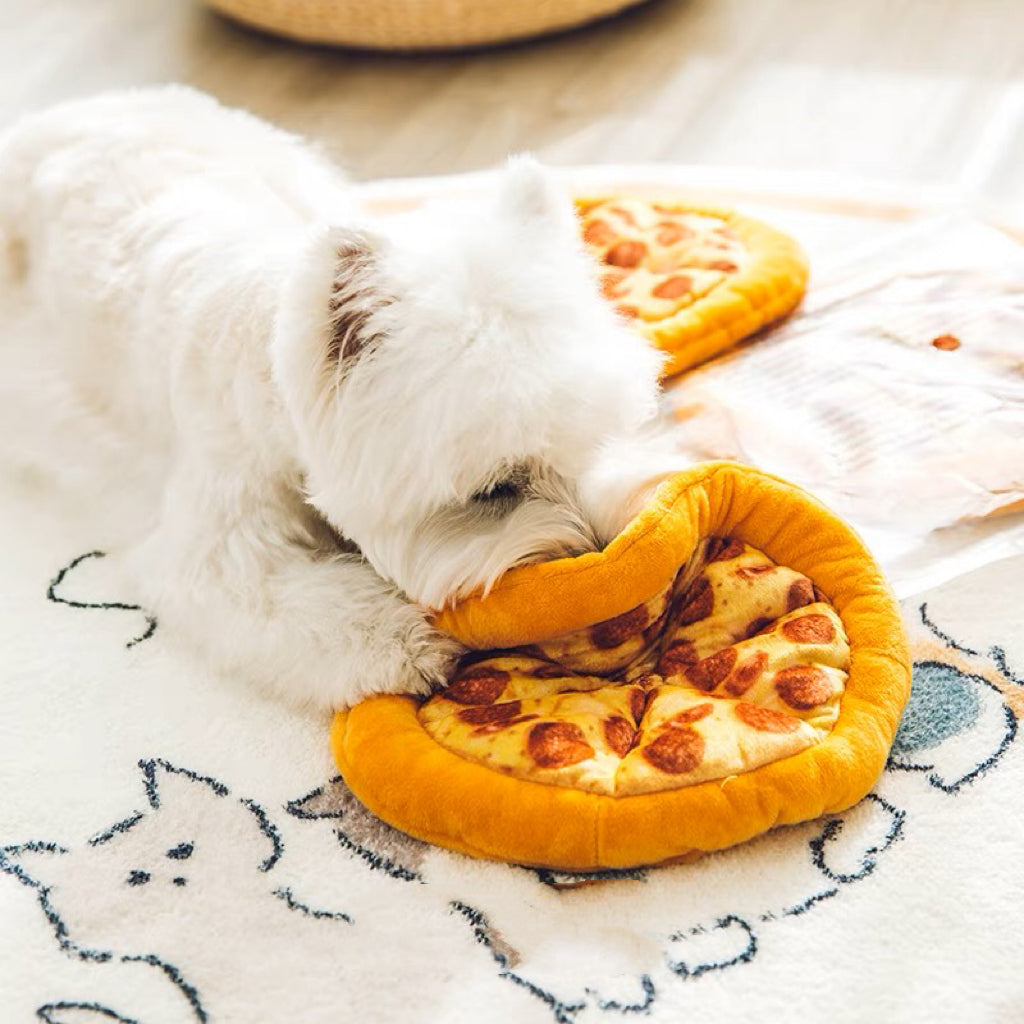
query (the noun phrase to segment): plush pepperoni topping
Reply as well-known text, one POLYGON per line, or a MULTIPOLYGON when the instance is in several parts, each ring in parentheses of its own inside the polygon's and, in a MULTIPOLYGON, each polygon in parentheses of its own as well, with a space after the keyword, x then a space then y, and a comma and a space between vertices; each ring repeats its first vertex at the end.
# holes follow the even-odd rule
POLYGON ((626 240, 617 243, 609 249, 604 258, 606 263, 613 266, 628 268, 636 267, 643 259, 648 251, 645 244, 638 241, 626 240))
POLYGON ((737 264, 731 261, 725 260, 714 260, 707 264, 708 269, 721 271, 727 273, 737 272, 738 268, 737 264))
POLYGON ((758 652, 737 666, 725 684, 725 689, 731 696, 741 696, 746 693, 762 674, 768 661, 768 655, 763 652, 758 652))
POLYGON ((485 665, 464 670, 447 688, 444 694, 449 699, 462 704, 482 705, 494 703, 505 689, 510 677, 507 671, 485 665))
POLYGON ((961 347, 961 341, 954 335, 947 333, 934 338, 931 343, 934 348, 943 351, 953 351, 961 347))
POLYGON ((584 228, 583 237, 588 244, 599 246, 610 245, 617 237, 615 230, 604 220, 596 218, 589 221, 584 228))
POLYGON ((531 727, 527 739, 527 751, 537 765, 543 768, 552 769, 566 767, 588 759, 594 755, 594 750, 586 740, 583 732, 577 724, 566 722, 541 722, 531 727))
POLYGON ((743 554, 744 550, 744 544, 736 538, 713 536, 708 539, 706 550, 706 559, 709 564, 718 561, 729 561, 743 554))
POLYGON ((681 274, 671 276, 660 282, 651 290, 654 297, 669 300, 679 298, 689 293, 693 288, 692 278, 686 275, 681 274))
POLYGON ((744 566, 740 567, 735 570, 735 575, 743 579, 754 579, 763 575, 774 571, 777 567, 773 565, 755 565, 753 566, 744 566))
POLYGON ((695 233, 692 229, 684 225, 671 221, 663 221, 658 226, 656 241, 663 246, 671 246, 687 238, 692 237, 695 233))
POLYGON ((635 723, 639 725, 644 715, 649 697, 649 693, 640 686, 636 686, 631 690, 630 697, 630 710, 635 723))
POLYGON ((759 731, 775 733, 789 733, 797 730, 800 724, 798 720, 786 714, 754 704, 740 701, 736 704, 734 710, 738 718, 749 726, 759 731))
POLYGON ((677 713, 664 723, 671 728, 679 728, 687 726, 704 718, 713 713, 714 705, 710 702, 704 702, 677 713))
POLYGON ((615 307, 616 312, 626 319, 636 319, 639 315, 639 309, 635 306, 627 304, 620 304, 615 307))
POLYGON ((646 643, 652 643, 661 636, 670 610, 667 604, 660 613, 642 632, 646 643))
POLYGON ((635 228, 639 227, 635 217, 632 212, 625 208, 620 206, 609 207, 609 211, 617 216, 631 227, 635 228))
POLYGON ((597 648, 604 650, 612 649, 620 646, 628 640, 640 634, 649 621, 649 615, 646 605, 639 605, 616 617, 597 624, 590 628, 590 639, 597 648))
POLYGON ((565 668, 553 663, 546 663, 531 669, 529 673, 533 678, 545 679, 564 678, 569 674, 565 668))
POLYGON ((793 611, 814 602, 815 598, 813 583, 805 578, 794 581, 790 586, 787 593, 787 611, 793 611))
POLYGON ((711 584, 706 577, 700 576, 688 589, 681 600, 679 612, 679 624, 683 626, 691 625, 706 618, 713 612, 714 600, 711 584))
POLYGON ((642 756, 657 769, 668 774, 682 774, 694 770, 703 760, 705 749, 704 739, 698 731, 688 725, 675 728, 671 728, 660 734, 654 741, 642 748, 642 756))
POLYGON ((524 645, 515 649, 516 654, 523 657, 528 657, 543 660, 547 660, 547 655, 538 645, 524 645))
POLYGON ((498 723, 507 724, 521 713, 521 702, 517 700, 486 706, 479 706, 466 708, 458 712, 458 718, 465 723, 475 725, 489 725, 498 723))
POLYGON ((795 665, 783 669, 776 673, 774 685, 777 693, 784 702, 795 709, 808 710, 824 703, 830 699, 833 693, 832 683, 827 674, 818 667, 811 665, 795 665))
POLYGON ((635 727, 621 716, 611 716, 603 720, 603 730, 605 739, 610 749, 620 757, 624 757, 631 747, 635 733, 635 727))
POLYGON ((774 628, 775 620, 768 617, 759 617, 751 622, 747 627, 745 634, 746 639, 769 632, 774 628))
POLYGON ((485 735, 492 734, 506 728, 536 719, 540 716, 537 714, 526 714, 517 716, 507 721, 503 721, 487 723, 478 727, 473 730, 473 735, 485 735))
POLYGON ((734 667, 738 656, 735 647, 728 647, 699 661, 685 670, 686 678, 698 689, 709 691, 715 689, 730 673, 734 667))
POLYGON ((621 287, 628 277, 628 272, 622 271, 611 271, 602 275, 601 280, 601 292, 604 297, 610 300, 620 298, 628 292, 628 288, 621 287))
POLYGON ((661 656, 657 664, 657 670, 659 674, 665 677, 680 675, 688 668, 696 664, 699 660, 694 642, 682 640, 676 640, 668 647, 661 656))
POLYGON ((795 643, 820 644, 830 643, 835 637, 836 633, 832 622, 827 616, 820 614, 810 614, 792 620, 783 624, 782 631, 784 636, 795 643))

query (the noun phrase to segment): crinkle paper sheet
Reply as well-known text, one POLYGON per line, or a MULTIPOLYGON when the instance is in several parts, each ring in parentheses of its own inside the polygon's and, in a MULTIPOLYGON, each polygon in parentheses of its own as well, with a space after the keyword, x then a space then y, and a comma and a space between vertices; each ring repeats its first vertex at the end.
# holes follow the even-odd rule
POLYGON ((665 400, 679 423, 680 444, 696 459, 730 458, 766 469, 806 487, 852 523, 872 546, 901 596, 911 595, 999 558, 1024 550, 1024 249, 1003 232, 962 216, 936 217, 887 234, 813 286, 801 310, 789 322, 672 383, 665 400))

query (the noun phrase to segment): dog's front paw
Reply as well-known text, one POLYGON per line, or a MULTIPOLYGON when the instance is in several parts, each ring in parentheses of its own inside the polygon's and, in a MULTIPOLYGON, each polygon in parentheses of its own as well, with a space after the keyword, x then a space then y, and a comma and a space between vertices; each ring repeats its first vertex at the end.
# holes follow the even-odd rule
POLYGON ((388 622, 378 621, 375 625, 373 641, 360 651, 359 664, 349 666, 349 671, 337 674, 330 700, 335 707, 348 707, 370 696, 386 694, 402 694, 428 696, 447 681, 457 660, 466 650, 457 641, 433 628, 416 606, 406 605, 390 609, 392 614, 388 622))
POLYGON ((465 653, 466 648, 451 637, 436 630, 425 620, 420 619, 409 632, 404 643, 410 668, 417 678, 415 689, 400 691, 426 695, 445 684, 450 676, 459 657, 465 653))

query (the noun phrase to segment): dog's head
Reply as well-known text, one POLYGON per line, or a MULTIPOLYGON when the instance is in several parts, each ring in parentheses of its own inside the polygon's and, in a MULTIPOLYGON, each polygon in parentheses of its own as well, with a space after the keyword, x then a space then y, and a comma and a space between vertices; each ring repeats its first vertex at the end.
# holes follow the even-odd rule
POLYGON ((621 525, 622 515, 588 506, 585 481, 605 446, 633 433, 655 413, 660 358, 620 321, 598 293, 594 266, 582 248, 571 202, 536 163, 519 157, 504 171, 495 193, 483 201, 436 204, 380 227, 324 229, 312 243, 303 265, 285 290, 274 345, 275 375, 295 424, 311 502, 338 531, 357 543, 373 567, 418 602, 435 607, 494 582, 511 566, 594 549, 621 525))

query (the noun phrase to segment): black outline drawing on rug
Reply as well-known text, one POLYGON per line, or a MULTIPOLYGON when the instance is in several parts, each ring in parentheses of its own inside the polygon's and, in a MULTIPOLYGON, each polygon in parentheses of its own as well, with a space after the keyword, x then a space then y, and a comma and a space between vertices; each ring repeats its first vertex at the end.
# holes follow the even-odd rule
MULTIPOLYGON (((996 695, 1001 705, 1004 718, 1004 732, 996 748, 966 773, 952 782, 947 782, 936 772, 936 763, 918 763, 908 760, 902 760, 900 752, 890 753, 885 768, 890 771, 925 774, 929 785, 950 795, 955 795, 991 769, 1002 757, 1015 739, 1018 731, 1018 722, 1012 710, 1006 703, 1003 694, 994 684, 977 674, 964 672, 957 667, 944 662, 930 659, 913 664, 915 671, 941 668, 953 672, 974 686, 987 688, 996 695)), ((941 634, 935 634, 959 652, 977 656, 977 653, 956 644, 941 634)))
POLYGON ((401 881, 425 883, 417 865, 428 847, 425 843, 402 833, 373 816, 357 802, 339 775, 303 795, 287 802, 284 808, 289 815, 304 821, 330 821, 333 835, 342 849, 358 857, 372 869, 401 881), (366 828, 346 828, 343 823, 349 815, 354 815, 356 822, 371 822, 378 843, 385 837, 390 840, 386 844, 393 849, 391 856, 368 846, 358 834, 366 828), (347 795, 343 806, 311 811, 305 806, 325 797, 332 788, 347 795), (407 864, 401 864, 395 853, 405 853, 407 864))
MULTIPOLYGON (((178 966, 152 953, 122 953, 80 945, 74 940, 51 898, 51 887, 34 877, 16 858, 23 852, 44 852, 58 856, 72 852, 66 847, 52 842, 30 841, 25 843, 0 846, 0 873, 10 875, 33 890, 61 950, 68 955, 84 961, 138 963, 158 969, 184 998, 194 1019, 202 1024, 209 1020, 209 1013, 197 989, 178 966)), ((151 758, 138 761, 143 786, 150 812, 159 810, 161 803, 159 770, 180 776, 206 787, 217 797, 231 798, 230 789, 217 779, 177 766, 162 758, 151 758)), ((233 797, 234 801, 252 815, 258 829, 270 845, 270 853, 255 869, 262 873, 270 872, 284 853, 284 841, 261 805, 246 797, 233 797)), ((352 924, 352 918, 344 912, 315 909, 300 901, 289 888, 279 887, 266 893, 291 911, 311 919, 352 924)), ((102 1004, 59 1000, 41 1006, 36 1015, 48 1024, 63 1024, 51 1015, 62 1010, 81 1010, 94 1011, 122 1024, 138 1024, 132 1018, 126 1017, 102 1004)), ((91 837, 84 845, 94 847, 102 845, 130 831, 145 819, 147 812, 134 810, 131 814, 91 837)), ((191 856, 196 843, 184 840, 166 850, 164 856, 175 862, 186 862, 191 856)), ((138 885, 150 880, 147 872, 138 872, 138 885)), ((174 878, 174 885, 185 885, 185 878, 174 878)), ((131 871, 126 884, 134 884, 131 871)))
POLYGON ((1024 677, 1020 677, 1009 668, 1004 647, 997 645, 991 645, 987 651, 981 652, 962 645, 941 630, 928 614, 928 606, 926 601, 919 606, 919 615, 922 623, 933 635, 947 646, 961 653, 975 657, 984 657, 990 659, 1004 678, 1017 685, 1024 686, 1024 677))
MULTIPOLYGON (((499 976, 524 989, 547 1005, 553 1014, 556 1024, 573 1024, 574 1015, 586 1007, 586 1002, 567 1003, 560 1000, 550 992, 511 970, 508 955, 493 941, 491 928, 484 914, 475 908, 460 901, 451 901, 450 908, 470 923, 475 940, 486 948, 499 968, 499 976)), ((596 1001, 600 1010, 616 1010, 624 1015, 648 1012, 656 997, 655 987, 649 976, 643 974, 641 982, 645 993, 645 1002, 638 1004, 621 1004, 614 1001, 596 1001)), ((585 988, 585 996, 594 997, 597 993, 585 988)))
POLYGON ((136 1019, 123 1016, 106 1006, 95 1002, 74 1002, 61 1000, 53 1003, 48 1003, 36 1009, 36 1016, 46 1024, 65 1024, 61 1020, 50 1015, 53 1011, 74 1010, 85 1010, 91 1013, 97 1013, 119 1024, 141 1024, 136 1019))
MULTIPOLYGON (((749 918, 730 912, 721 913, 710 926, 701 925, 666 935, 666 942, 675 942, 730 928, 737 930, 743 941, 736 953, 720 959, 687 959, 671 955, 669 948, 664 949, 665 966, 676 976, 690 984, 707 975, 752 962, 758 953, 757 925, 802 914, 837 895, 845 885, 871 877, 882 854, 903 837, 906 813, 875 793, 868 794, 859 806, 870 801, 889 818, 879 839, 858 852, 859 862, 854 870, 839 871, 828 864, 828 847, 842 833, 846 820, 842 815, 826 819, 804 846, 811 864, 830 884, 796 903, 749 918)), ((430 884, 429 875, 423 875, 419 853, 430 848, 420 841, 405 836, 374 817, 353 798, 339 775, 285 805, 286 812, 304 821, 328 820, 341 848, 371 868, 398 880, 430 884), (374 849, 367 836, 384 837, 390 856, 374 849), (396 851, 410 853, 409 864, 403 865, 396 851), (312 811, 308 805, 322 801, 325 806, 312 811)), ((491 924, 486 914, 464 898, 451 901, 448 908, 470 924, 475 940, 487 950, 498 969, 498 976, 527 991, 549 1008, 556 1024, 574 1024, 577 1015, 588 1007, 625 1016, 648 1013, 657 1001, 658 991, 650 974, 642 972, 635 977, 644 997, 630 1004, 602 998, 594 987, 584 987, 580 997, 559 998, 551 989, 531 980, 516 964, 519 954, 491 924)), ((581 873, 520 866, 541 885, 568 895, 578 884, 623 881, 646 883, 657 869, 643 868, 581 873)))
POLYGON ((153 636, 157 628, 158 623, 156 618, 150 614, 140 605, 117 602, 85 602, 63 597, 57 593, 57 588, 63 584, 68 574, 87 559, 107 557, 105 552, 94 550, 78 556, 60 570, 48 585, 47 598, 52 602, 79 609, 96 610, 136 611, 142 613, 147 623, 147 628, 142 634, 128 641, 124 646, 129 649, 153 636))
MULTIPOLYGON (((716 920, 713 930, 719 930, 738 925, 745 934, 747 941, 746 947, 733 957, 723 960, 700 963, 691 967, 684 961, 668 961, 668 969, 683 979, 698 978, 705 974, 750 962, 755 958, 758 949, 756 934, 749 923, 738 915, 730 914, 716 920)), ((703 926, 696 926, 684 932, 676 932, 668 937, 668 941, 677 941, 690 937, 706 934, 710 931, 703 926)))

